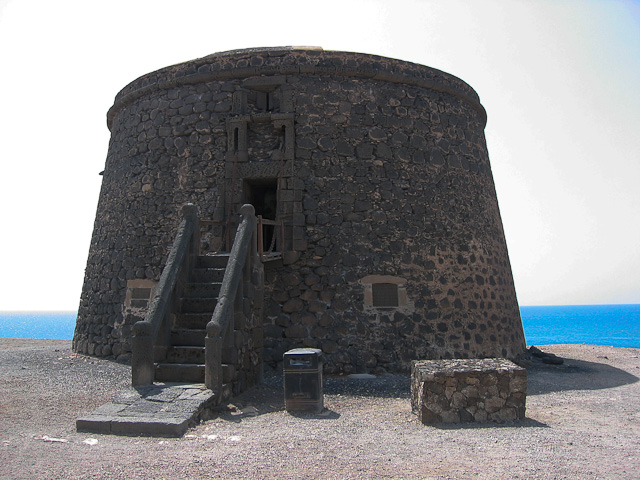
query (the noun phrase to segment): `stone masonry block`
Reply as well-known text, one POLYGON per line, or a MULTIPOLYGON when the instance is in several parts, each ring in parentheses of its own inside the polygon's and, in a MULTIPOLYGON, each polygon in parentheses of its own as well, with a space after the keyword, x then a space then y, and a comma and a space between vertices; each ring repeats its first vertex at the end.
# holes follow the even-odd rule
POLYGON ((525 411, 527 380, 526 370, 505 359, 481 359, 422 360, 413 362, 411 376, 411 402, 413 412, 417 414, 420 421, 425 424, 457 423, 479 421, 491 421, 500 422, 518 420, 525 418, 525 411))

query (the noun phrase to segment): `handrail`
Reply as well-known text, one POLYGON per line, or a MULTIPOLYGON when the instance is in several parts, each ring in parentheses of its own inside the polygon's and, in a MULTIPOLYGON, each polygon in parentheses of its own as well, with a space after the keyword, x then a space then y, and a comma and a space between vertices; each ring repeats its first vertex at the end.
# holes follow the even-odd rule
MULTIPOLYGON (((218 402, 225 396, 222 390, 222 360, 232 364, 237 363, 234 342, 234 317, 246 315, 245 301, 249 300, 252 315, 262 316, 263 272, 257 248, 257 220, 253 205, 244 205, 241 209, 241 218, 229 256, 215 310, 206 327, 205 348, 205 385, 214 391, 218 402)), ((134 387, 152 384, 155 376, 155 362, 164 356, 168 347, 171 324, 172 302, 181 295, 182 284, 193 265, 200 248, 199 222, 196 206, 188 204, 182 208, 183 217, 151 303, 144 320, 135 323, 133 327, 132 348, 132 383, 134 387)), ((260 379, 261 373, 260 366, 255 372, 260 379)))
MULTIPOLYGON (((258 239, 258 254, 264 262, 264 249, 262 245, 262 240, 265 234, 264 230, 264 226, 274 226, 274 236, 276 231, 278 231, 280 254, 284 254, 284 220, 291 215, 281 215, 278 220, 265 219, 258 215, 258 227, 257 231, 258 239)), ((232 226, 235 227, 240 225, 233 220, 227 221, 218 220, 200 219, 199 222, 200 228, 207 227, 224 227, 225 229, 221 242, 221 250, 211 250, 211 252, 216 252, 229 251, 231 232, 228 227, 232 226)), ((203 232, 199 231, 197 234, 201 242, 203 232)))
POLYGON ((279 236, 280 242, 280 255, 284 255, 284 223, 282 217, 278 220, 264 219, 261 215, 257 215, 257 220, 258 224, 257 231, 258 255, 261 261, 265 262, 265 254, 263 240, 264 242, 265 226, 273 226, 274 230, 272 233, 271 244, 266 253, 271 255, 275 244, 277 236, 279 236), (276 234, 275 227, 279 227, 279 235, 276 234))
POLYGON ((222 388, 222 356, 223 338, 227 338, 227 330, 229 329, 234 312, 234 304, 237 300, 238 295, 242 293, 239 287, 245 269, 249 270, 256 261, 257 253, 257 245, 256 236, 257 220, 255 216, 255 208, 249 204, 244 204, 241 209, 242 220, 237 231, 223 279, 217 303, 211 319, 206 326, 205 351, 205 386, 220 395, 222 388))
POLYGON ((136 322, 133 326, 132 349, 132 386, 148 385, 153 383, 155 374, 154 359, 154 347, 162 326, 169 313, 172 296, 178 280, 180 271, 187 261, 190 248, 198 248, 194 241, 194 233, 198 229, 197 207, 192 204, 187 204, 182 207, 183 217, 151 303, 144 320, 136 322))

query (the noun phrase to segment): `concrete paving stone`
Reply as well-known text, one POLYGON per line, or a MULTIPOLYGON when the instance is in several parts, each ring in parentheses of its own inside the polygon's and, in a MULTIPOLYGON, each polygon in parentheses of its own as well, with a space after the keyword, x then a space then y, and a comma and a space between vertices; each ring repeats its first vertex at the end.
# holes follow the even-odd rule
POLYGON ((138 418, 139 421, 146 419, 150 421, 157 417, 159 414, 158 412, 154 412, 134 411, 130 412, 126 411, 122 411, 119 415, 115 415, 111 418, 116 419, 120 418, 133 417, 138 418))
POLYGON ((201 389, 184 389, 180 395, 177 400, 180 400, 189 399, 203 392, 202 391, 201 389))
POLYGON ((108 403, 101 406, 94 410, 91 415, 94 416, 106 415, 107 416, 112 415, 116 415, 120 412, 128 408, 128 404, 119 403, 115 403, 111 402, 113 403, 108 403))
POLYGON ((168 388, 157 391, 152 394, 145 396, 145 400, 155 402, 171 402, 177 399, 181 394, 183 390, 177 389, 168 388))
POLYGON ((159 436, 172 437, 178 437, 183 435, 188 428, 189 419, 170 417, 165 417, 157 419, 141 421, 139 417, 120 417, 111 422, 111 434, 128 435, 159 436))
MULTIPOLYGON (((123 410, 113 417, 128 417, 149 418, 153 418, 157 416, 162 415, 162 407, 155 409, 140 407, 141 408, 123 410)), ((170 404, 159 404, 165 406, 170 404)))
POLYGON ((204 390, 207 388, 201 383, 166 383, 163 385, 170 386, 172 387, 170 388, 187 389, 191 389, 204 390))
POLYGON ((77 431, 87 431, 96 433, 130 435, 171 436, 181 436, 202 409, 214 399, 214 394, 202 384, 156 384, 138 388, 129 388, 119 393, 112 402, 103 405, 94 410, 90 415, 77 419, 76 425, 77 431))
POLYGON ((112 401, 112 403, 125 404, 132 404, 139 400, 141 396, 140 392, 132 387, 119 393, 112 401))
POLYGON ((135 387, 141 397, 145 398, 146 397, 156 395, 169 387, 163 385, 159 385, 153 384, 155 385, 151 385, 142 387, 135 387))
POLYGON ((163 403, 159 402, 150 402, 142 399, 129 406, 121 412, 126 412, 127 415, 138 414, 151 414, 159 412, 163 407, 163 403))
POLYGON ((97 415, 91 414, 91 415, 77 419, 76 422, 76 430, 79 432, 87 432, 107 434, 111 433, 111 422, 113 417, 105 415, 97 415))
POLYGON ((190 417, 197 413, 201 406, 202 406, 202 402, 197 400, 183 400, 181 401, 173 402, 165 406, 160 413, 179 413, 190 417))

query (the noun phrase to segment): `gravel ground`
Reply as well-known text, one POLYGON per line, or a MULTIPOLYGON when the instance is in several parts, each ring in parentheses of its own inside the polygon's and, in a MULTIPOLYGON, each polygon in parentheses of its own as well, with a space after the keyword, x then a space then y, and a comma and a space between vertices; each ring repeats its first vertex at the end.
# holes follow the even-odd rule
POLYGON ((434 427, 421 425, 410 411, 409 376, 391 375, 371 380, 354 380, 325 377, 325 413, 292 415, 284 410, 281 376, 269 376, 265 384, 235 399, 227 409, 191 430, 181 439, 166 439, 85 434, 75 432, 75 419, 109 400, 129 383, 129 366, 71 353, 69 341, 0 339, 0 479, 85 479, 278 478, 368 479, 372 478, 451 479, 469 478, 478 479, 640 479, 640 350, 584 345, 561 345, 540 347, 566 359, 563 367, 536 365, 530 368, 526 420, 516 423, 434 427))

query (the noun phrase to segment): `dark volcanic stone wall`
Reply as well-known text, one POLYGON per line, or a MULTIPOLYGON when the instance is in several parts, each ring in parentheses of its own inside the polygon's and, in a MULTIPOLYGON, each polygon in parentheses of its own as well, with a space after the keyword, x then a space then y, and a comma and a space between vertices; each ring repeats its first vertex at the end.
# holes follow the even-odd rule
POLYGON ((242 204, 243 180, 257 182, 279 178, 278 207, 286 225, 285 261, 267 265, 264 341, 266 363, 279 362, 287 349, 302 346, 321 348, 327 356, 327 372, 357 372, 407 369, 412 359, 495 357, 515 358, 524 352, 524 338, 484 136, 485 114, 474 91, 459 79, 440 71, 402 61, 361 54, 282 48, 226 52, 161 70, 138 79, 121 91, 107 117, 112 134, 74 339, 76 351, 126 357, 130 349, 130 325, 145 313, 126 302, 135 281, 157 282, 178 222, 181 204, 196 203, 203 218, 223 219, 242 204))

